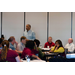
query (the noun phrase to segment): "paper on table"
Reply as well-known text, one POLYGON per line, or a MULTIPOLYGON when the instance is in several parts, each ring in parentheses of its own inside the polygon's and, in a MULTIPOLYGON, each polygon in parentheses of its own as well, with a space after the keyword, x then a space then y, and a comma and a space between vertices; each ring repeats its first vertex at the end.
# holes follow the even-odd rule
POLYGON ((52 48, 41 48, 44 50, 50 50, 52 48))
MULTIPOLYGON (((39 60, 30 60, 30 62, 45 62, 47 61, 39 60)), ((26 62, 28 61, 24 60, 21 59, 22 62, 26 62)))

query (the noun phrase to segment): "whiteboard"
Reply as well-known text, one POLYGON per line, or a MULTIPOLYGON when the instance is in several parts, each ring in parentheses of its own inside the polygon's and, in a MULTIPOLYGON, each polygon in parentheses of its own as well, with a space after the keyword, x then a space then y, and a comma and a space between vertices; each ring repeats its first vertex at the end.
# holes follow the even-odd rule
POLYGON ((74 44, 75 44, 75 12, 73 12, 73 20, 72 31, 72 36, 74 44))
POLYGON ((17 42, 20 42, 20 38, 23 34, 24 28, 24 13, 22 12, 3 12, 3 18, 2 25, 3 23, 2 28, 2 34, 6 35, 5 36, 5 39, 7 39, 11 36, 14 36, 15 37, 17 42))
POLYGON ((47 43, 47 13, 45 12, 26 12, 25 23, 26 24, 30 24, 31 25, 31 29, 35 32, 36 36, 36 38, 40 40, 42 46, 43 48, 46 41, 47 43))
POLYGON ((63 45, 64 45, 68 42, 68 38, 72 37, 71 36, 71 13, 69 12, 50 12, 49 15, 49 36, 52 36, 53 38, 53 42, 54 42, 59 39, 62 41, 63 45))

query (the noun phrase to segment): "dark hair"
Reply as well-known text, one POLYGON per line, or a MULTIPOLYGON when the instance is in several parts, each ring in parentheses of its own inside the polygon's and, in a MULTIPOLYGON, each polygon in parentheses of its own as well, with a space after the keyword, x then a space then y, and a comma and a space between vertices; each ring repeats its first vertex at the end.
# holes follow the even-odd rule
POLYGON ((21 42, 23 40, 27 38, 24 36, 23 35, 20 39, 21 42))
POLYGON ((3 46, 1 53, 1 59, 2 61, 6 60, 7 54, 9 47, 9 42, 6 40, 5 39, 2 43, 2 48, 3 46))
POLYGON ((34 45, 34 41, 30 41, 32 40, 28 41, 27 41, 25 46, 30 49, 34 49, 35 43, 34 45))
POLYGON ((61 41, 62 40, 56 40, 55 45, 57 41, 59 45, 58 49, 60 47, 63 47, 63 45, 61 41))
POLYGON ((10 42, 11 42, 15 39, 14 36, 12 36, 7 40, 10 42))
POLYGON ((2 40, 3 41, 1 37, 0 39, 0 44, 2 44, 2 40))
POLYGON ((40 41, 37 39, 35 39, 34 41, 36 44, 38 48, 40 44, 40 41))
POLYGON ((1 35, 1 38, 4 38, 4 35, 1 35))

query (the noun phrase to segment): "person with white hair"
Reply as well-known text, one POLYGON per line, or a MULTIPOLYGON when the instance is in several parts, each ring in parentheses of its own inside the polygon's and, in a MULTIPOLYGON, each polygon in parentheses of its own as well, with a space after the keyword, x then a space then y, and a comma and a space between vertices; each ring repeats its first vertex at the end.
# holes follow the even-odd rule
POLYGON ((73 53, 74 51, 74 47, 73 40, 74 39, 70 38, 69 37, 68 42, 65 46, 65 48, 69 49, 68 50, 68 53, 73 53))

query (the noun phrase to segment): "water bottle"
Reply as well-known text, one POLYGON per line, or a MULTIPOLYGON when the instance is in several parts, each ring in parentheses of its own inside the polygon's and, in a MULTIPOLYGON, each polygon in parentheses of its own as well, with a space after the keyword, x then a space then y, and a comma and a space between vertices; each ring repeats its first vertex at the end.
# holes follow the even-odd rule
POLYGON ((30 62, 30 58, 27 54, 26 58, 27 62, 30 62))

